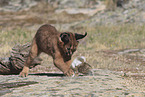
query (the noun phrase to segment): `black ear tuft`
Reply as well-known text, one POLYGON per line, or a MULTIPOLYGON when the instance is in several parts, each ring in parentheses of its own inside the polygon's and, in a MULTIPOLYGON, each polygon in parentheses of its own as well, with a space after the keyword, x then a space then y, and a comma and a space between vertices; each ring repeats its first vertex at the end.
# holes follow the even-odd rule
POLYGON ((60 34, 60 36, 61 40, 65 43, 63 44, 67 44, 69 41, 69 35, 70 37, 69 33, 64 32, 60 34))
POLYGON ((84 38, 87 34, 87 32, 85 32, 85 35, 75 33, 75 37, 77 41, 78 40, 84 38))

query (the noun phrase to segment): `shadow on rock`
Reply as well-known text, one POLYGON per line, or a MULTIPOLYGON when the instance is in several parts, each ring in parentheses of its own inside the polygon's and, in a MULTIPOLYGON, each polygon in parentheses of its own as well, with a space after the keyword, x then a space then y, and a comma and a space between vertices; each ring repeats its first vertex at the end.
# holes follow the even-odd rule
POLYGON ((55 77, 62 77, 66 75, 59 73, 34 73, 32 74, 28 74, 31 75, 42 76, 55 77))

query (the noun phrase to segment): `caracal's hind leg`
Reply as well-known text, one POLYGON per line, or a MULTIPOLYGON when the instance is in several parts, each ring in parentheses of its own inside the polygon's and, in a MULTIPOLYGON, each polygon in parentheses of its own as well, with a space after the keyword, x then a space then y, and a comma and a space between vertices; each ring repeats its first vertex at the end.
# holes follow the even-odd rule
POLYGON ((36 41, 34 38, 33 40, 29 54, 27 59, 24 65, 23 69, 20 73, 19 75, 22 77, 26 77, 27 76, 29 72, 29 68, 34 59, 40 54, 40 52, 36 43, 36 41))

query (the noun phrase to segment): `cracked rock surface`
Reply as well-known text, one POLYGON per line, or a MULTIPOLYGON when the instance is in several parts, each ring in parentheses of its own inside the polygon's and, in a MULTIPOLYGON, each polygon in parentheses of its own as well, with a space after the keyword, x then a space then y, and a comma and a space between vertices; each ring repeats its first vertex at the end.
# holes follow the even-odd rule
POLYGON ((94 97, 98 96, 109 97, 114 97, 119 96, 124 97, 129 96, 140 97, 144 97, 145 95, 143 83, 135 80, 129 80, 129 78, 124 76, 121 76, 121 73, 118 73, 111 71, 108 70, 94 69, 94 75, 92 76, 86 76, 70 77, 66 77, 59 73, 50 73, 41 74, 34 75, 32 74, 25 78, 18 77, 17 75, 6 75, 0 76, 0 83, 8 83, 26 81, 34 81, 38 82, 38 83, 31 85, 16 88, 2 89, 0 91, 0 95, 3 97, 37 97, 35 96, 44 97, 50 97, 54 96, 59 97, 70 97, 74 96, 81 97, 94 97))

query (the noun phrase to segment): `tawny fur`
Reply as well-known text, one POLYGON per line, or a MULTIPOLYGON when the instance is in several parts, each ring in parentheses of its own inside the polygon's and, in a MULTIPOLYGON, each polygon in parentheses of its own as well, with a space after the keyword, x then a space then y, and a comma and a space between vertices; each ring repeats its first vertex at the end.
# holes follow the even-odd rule
POLYGON ((33 60, 42 52, 43 52, 51 56, 52 56, 53 60, 55 66, 62 71, 65 75, 70 76, 74 74, 73 70, 70 68, 71 62, 71 57, 72 55, 76 50, 78 44, 78 40, 83 38, 88 34, 83 35, 74 33, 68 32, 59 33, 53 26, 47 24, 42 26, 38 29, 38 30, 34 38, 33 39, 30 52, 29 51, 29 55, 24 65, 24 67, 20 74, 20 76, 24 77, 28 75, 29 69, 30 66, 33 60))

